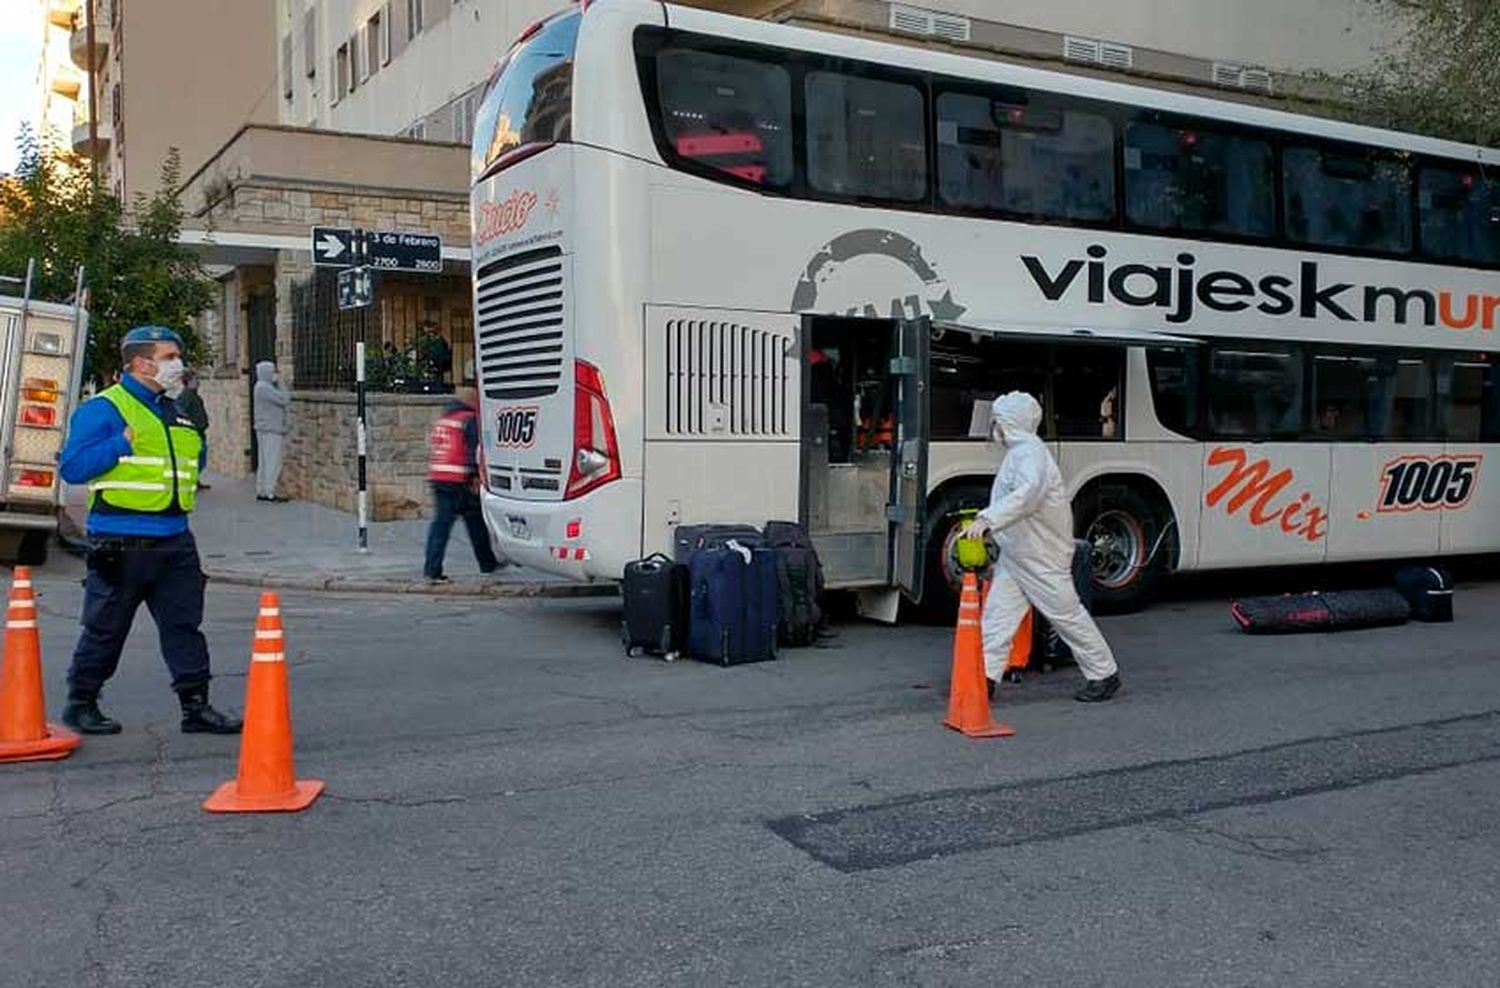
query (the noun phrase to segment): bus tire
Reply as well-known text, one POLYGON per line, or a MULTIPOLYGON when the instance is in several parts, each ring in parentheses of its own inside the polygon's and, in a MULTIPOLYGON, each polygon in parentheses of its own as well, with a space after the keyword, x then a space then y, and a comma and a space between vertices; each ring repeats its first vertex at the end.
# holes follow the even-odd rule
POLYGON ((990 486, 976 482, 964 482, 947 486, 929 503, 926 535, 927 557, 922 598, 916 609, 921 620, 935 624, 952 624, 956 619, 963 575, 952 567, 951 546, 963 526, 958 513, 964 510, 984 508, 989 502, 990 486))
POLYGON ((1085 494, 1075 506, 1075 533, 1093 546, 1093 610, 1104 613, 1123 613, 1142 609, 1153 599, 1169 553, 1162 537, 1167 512, 1155 500, 1134 485, 1102 485, 1085 494))

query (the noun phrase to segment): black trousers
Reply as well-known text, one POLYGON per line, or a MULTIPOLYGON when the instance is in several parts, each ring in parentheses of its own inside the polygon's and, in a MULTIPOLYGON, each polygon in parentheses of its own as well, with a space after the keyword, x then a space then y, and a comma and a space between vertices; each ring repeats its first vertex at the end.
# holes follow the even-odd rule
POLYGON ((145 602, 158 628, 162 654, 171 673, 173 689, 180 692, 205 687, 210 678, 210 661, 206 641, 200 630, 203 615, 205 582, 194 538, 188 532, 161 539, 124 538, 104 536, 92 537, 87 563, 81 633, 68 674, 70 698, 95 697, 114 672, 140 603, 145 602))
POLYGON ((434 514, 429 528, 424 565, 424 576, 431 578, 442 576, 448 540, 456 517, 463 517, 480 571, 490 573, 499 566, 492 549, 489 533, 484 522, 479 496, 465 485, 433 482, 431 486, 434 493, 434 514))

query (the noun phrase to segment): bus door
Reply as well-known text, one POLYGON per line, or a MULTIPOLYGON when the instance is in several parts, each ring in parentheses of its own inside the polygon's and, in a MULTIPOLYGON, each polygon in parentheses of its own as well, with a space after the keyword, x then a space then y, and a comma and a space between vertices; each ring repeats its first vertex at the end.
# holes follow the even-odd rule
POLYGON ((802 518, 818 550, 829 589, 861 589, 896 586, 914 597, 920 590, 927 463, 927 349, 931 332, 928 321, 806 316, 803 325, 806 404, 803 411, 802 518))

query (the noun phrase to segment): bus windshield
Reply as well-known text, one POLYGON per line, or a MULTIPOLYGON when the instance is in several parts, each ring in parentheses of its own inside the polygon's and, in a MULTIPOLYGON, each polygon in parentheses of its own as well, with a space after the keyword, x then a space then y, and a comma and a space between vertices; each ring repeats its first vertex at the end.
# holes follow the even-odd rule
POLYGON ((549 21, 511 50, 496 70, 476 118, 471 153, 471 173, 476 182, 502 156, 525 145, 567 142, 571 137, 572 74, 580 17, 576 12, 549 21))

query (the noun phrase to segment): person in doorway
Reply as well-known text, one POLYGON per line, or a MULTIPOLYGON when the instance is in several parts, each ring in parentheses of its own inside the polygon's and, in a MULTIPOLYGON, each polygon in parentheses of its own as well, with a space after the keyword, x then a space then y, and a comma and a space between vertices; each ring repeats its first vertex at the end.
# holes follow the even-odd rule
POLYGON ((477 390, 467 384, 456 389, 442 416, 435 421, 429 433, 429 475, 434 497, 434 510, 427 538, 424 575, 431 584, 449 582, 443 571, 447 545, 455 519, 462 516, 480 571, 485 574, 494 573, 500 565, 493 551, 481 510, 477 464, 479 438, 477 390))
POLYGON ((1030 605, 1036 608, 1071 648, 1087 683, 1074 697, 1081 702, 1109 701, 1121 685, 1116 662, 1105 639, 1079 599, 1072 575, 1074 544, 1072 513, 1060 470, 1037 431, 1043 412, 1035 398, 1019 391, 998 396, 991 408, 990 440, 1003 448, 1004 456, 993 485, 990 503, 963 532, 966 538, 981 539, 993 531, 1000 553, 983 611, 982 632, 986 674, 992 683, 1003 675, 1013 638, 1030 605))
POLYGON ((284 501, 276 494, 281 470, 284 438, 290 398, 286 391, 279 386, 279 376, 272 361, 259 361, 255 367, 257 380, 253 392, 254 419, 257 447, 256 495, 258 501, 274 503, 284 501))
POLYGON ((203 462, 203 445, 197 428, 166 394, 177 387, 183 374, 183 342, 176 332, 158 325, 130 329, 122 342, 122 381, 79 406, 58 466, 64 481, 88 487, 87 533, 89 542, 81 634, 67 675, 68 697, 62 720, 84 734, 115 734, 122 726, 101 711, 98 700, 104 684, 113 676, 140 603, 145 602, 157 625, 161 646, 182 710, 181 728, 184 733, 237 734, 242 724, 209 705, 210 655, 201 629, 205 581, 188 519, 194 507, 197 478, 203 462))
MULTIPOLYGON (((169 391, 168 395, 176 404, 179 410, 194 423, 204 444, 205 452, 207 443, 206 436, 209 426, 209 422, 206 409, 198 392, 198 379, 193 371, 189 370, 184 373, 182 384, 175 392, 169 391)), ((210 485, 203 482, 200 477, 197 488, 200 491, 211 489, 210 485)))

